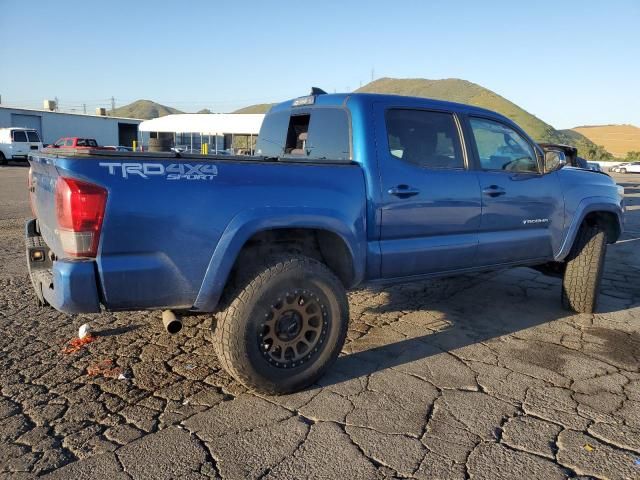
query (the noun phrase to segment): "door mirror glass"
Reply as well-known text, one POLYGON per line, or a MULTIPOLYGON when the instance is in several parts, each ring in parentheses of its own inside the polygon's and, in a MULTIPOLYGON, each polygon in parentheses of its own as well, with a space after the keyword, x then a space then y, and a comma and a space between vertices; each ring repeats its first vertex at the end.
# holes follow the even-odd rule
POLYGON ((556 150, 549 150, 545 151, 544 160, 544 166, 545 174, 559 169, 563 167, 567 162, 566 157, 564 152, 556 150))

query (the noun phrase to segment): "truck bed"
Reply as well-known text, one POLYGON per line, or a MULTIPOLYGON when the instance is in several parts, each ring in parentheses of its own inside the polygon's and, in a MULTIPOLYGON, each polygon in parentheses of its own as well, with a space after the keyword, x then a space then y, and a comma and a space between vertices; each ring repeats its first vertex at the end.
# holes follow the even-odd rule
POLYGON ((226 279, 225 273, 232 265, 225 265, 255 228, 281 228, 303 217, 308 227, 322 227, 326 219, 336 219, 334 227, 348 225, 341 234, 362 245, 362 259, 366 248, 364 219, 366 195, 363 171, 357 164, 346 162, 306 162, 293 159, 269 159, 262 157, 92 150, 46 149, 30 156, 32 183, 35 187, 32 200, 42 238, 57 257, 53 270, 75 263, 90 263, 94 273, 99 303, 112 310, 174 308, 211 311, 226 279), (103 186, 108 193, 97 258, 83 260, 66 258, 56 231, 55 185, 59 175, 103 186))

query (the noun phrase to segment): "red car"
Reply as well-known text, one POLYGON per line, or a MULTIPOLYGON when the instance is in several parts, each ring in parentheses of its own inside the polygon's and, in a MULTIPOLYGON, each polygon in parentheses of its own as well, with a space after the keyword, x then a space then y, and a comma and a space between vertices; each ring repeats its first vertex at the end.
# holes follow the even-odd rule
POLYGON ((105 147, 99 146, 96 140, 91 138, 71 137, 63 137, 58 140, 53 144, 47 146, 47 148, 56 148, 89 149, 116 150, 112 147, 105 147))

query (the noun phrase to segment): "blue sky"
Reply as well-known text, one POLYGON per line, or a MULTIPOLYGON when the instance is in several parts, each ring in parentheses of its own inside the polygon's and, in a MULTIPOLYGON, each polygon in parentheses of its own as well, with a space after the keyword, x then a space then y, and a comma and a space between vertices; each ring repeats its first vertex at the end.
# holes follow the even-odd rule
POLYGON ((0 0, 0 54, 2 69, 0 88, 3 104, 40 107, 43 99, 58 97, 63 108, 109 106, 112 95, 119 106, 139 98, 151 99, 190 112, 206 107, 216 111, 228 111, 251 103, 272 102, 306 94, 312 85, 331 91, 353 90, 371 79, 371 75, 405 78, 463 78, 487 87, 560 129, 583 124, 629 123, 640 126, 640 0, 578 1, 382 1, 202 1, 33 1, 0 0))

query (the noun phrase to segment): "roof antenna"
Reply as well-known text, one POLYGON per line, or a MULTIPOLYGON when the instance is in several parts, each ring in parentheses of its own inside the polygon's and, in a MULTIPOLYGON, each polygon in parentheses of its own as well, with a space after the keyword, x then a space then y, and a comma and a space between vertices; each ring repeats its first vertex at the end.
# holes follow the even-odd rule
POLYGON ((318 95, 327 94, 327 92, 317 87, 313 87, 312 86, 310 95, 318 95))

